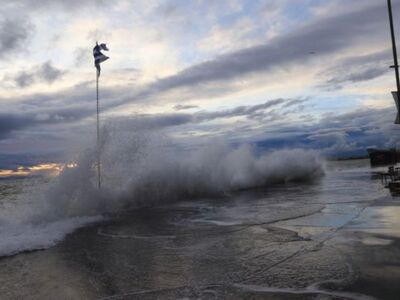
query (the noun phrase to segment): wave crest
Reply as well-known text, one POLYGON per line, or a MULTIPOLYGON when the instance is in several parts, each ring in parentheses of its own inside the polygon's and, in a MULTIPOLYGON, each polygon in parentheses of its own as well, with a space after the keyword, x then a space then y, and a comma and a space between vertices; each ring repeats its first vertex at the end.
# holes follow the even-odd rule
POLYGON ((14 254, 22 251, 49 248, 62 239, 66 234, 85 224, 99 220, 104 213, 116 212, 127 207, 132 208, 176 201, 205 196, 211 196, 233 191, 295 181, 310 181, 323 175, 323 165, 318 156, 313 152, 301 150, 284 150, 258 155, 251 146, 245 145, 235 148, 223 143, 213 143, 195 150, 178 150, 159 136, 148 137, 145 133, 131 138, 117 135, 105 137, 102 154, 103 188, 98 190, 96 184, 96 152, 92 150, 85 151, 78 161, 76 167, 64 169, 45 191, 41 189, 34 194, 30 192, 21 195, 17 201, 11 201, 9 208, 0 210, 0 256, 14 254))

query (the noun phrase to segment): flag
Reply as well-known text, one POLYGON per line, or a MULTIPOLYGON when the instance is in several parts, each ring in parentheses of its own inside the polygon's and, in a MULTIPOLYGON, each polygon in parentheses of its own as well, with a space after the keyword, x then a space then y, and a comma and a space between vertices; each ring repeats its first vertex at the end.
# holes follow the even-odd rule
POLYGON ((110 58, 108 57, 101 52, 101 50, 109 51, 107 50, 109 50, 106 45, 106 44, 103 43, 99 45, 96 41, 96 46, 93 48, 94 64, 97 70, 97 78, 99 78, 101 69, 99 64, 110 58))

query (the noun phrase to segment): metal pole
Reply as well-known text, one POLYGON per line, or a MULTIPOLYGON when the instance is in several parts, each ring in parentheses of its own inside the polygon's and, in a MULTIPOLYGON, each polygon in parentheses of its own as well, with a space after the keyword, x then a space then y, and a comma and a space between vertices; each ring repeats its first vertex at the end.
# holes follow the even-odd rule
POLYGON ((394 28, 393 20, 392 9, 391 0, 387 0, 388 5, 388 9, 390 24, 391 33, 392 45, 394 61, 394 66, 391 66, 395 69, 396 79, 397 92, 399 95, 400 89, 399 69, 397 54, 396 44, 394 28))
POLYGON ((100 128, 99 121, 100 123, 99 116, 99 78, 97 70, 96 71, 96 85, 97 105, 97 163, 98 183, 98 187, 100 190, 101 186, 101 175, 100 156, 100 128))

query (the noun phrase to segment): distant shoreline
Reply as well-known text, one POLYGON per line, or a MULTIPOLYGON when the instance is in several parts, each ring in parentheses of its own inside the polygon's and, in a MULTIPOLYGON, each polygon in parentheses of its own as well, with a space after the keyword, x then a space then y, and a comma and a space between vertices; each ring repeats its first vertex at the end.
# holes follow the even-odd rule
POLYGON ((369 156, 367 155, 363 156, 348 157, 340 158, 327 158, 328 161, 345 161, 356 160, 360 160, 369 159, 369 156))

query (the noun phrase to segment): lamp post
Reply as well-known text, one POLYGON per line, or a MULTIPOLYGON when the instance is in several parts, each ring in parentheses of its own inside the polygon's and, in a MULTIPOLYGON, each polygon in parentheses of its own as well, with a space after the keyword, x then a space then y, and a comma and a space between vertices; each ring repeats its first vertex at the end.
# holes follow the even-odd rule
POLYGON ((395 64, 390 67, 395 69, 396 82, 396 86, 397 90, 393 92, 392 93, 393 96, 396 104, 397 110, 397 116, 395 122, 395 124, 400 124, 400 117, 399 113, 400 111, 399 98, 400 88, 399 67, 398 62, 397 51, 395 35, 393 19, 392 8, 391 0, 387 0, 390 25, 390 26, 392 45, 394 63, 395 64))

